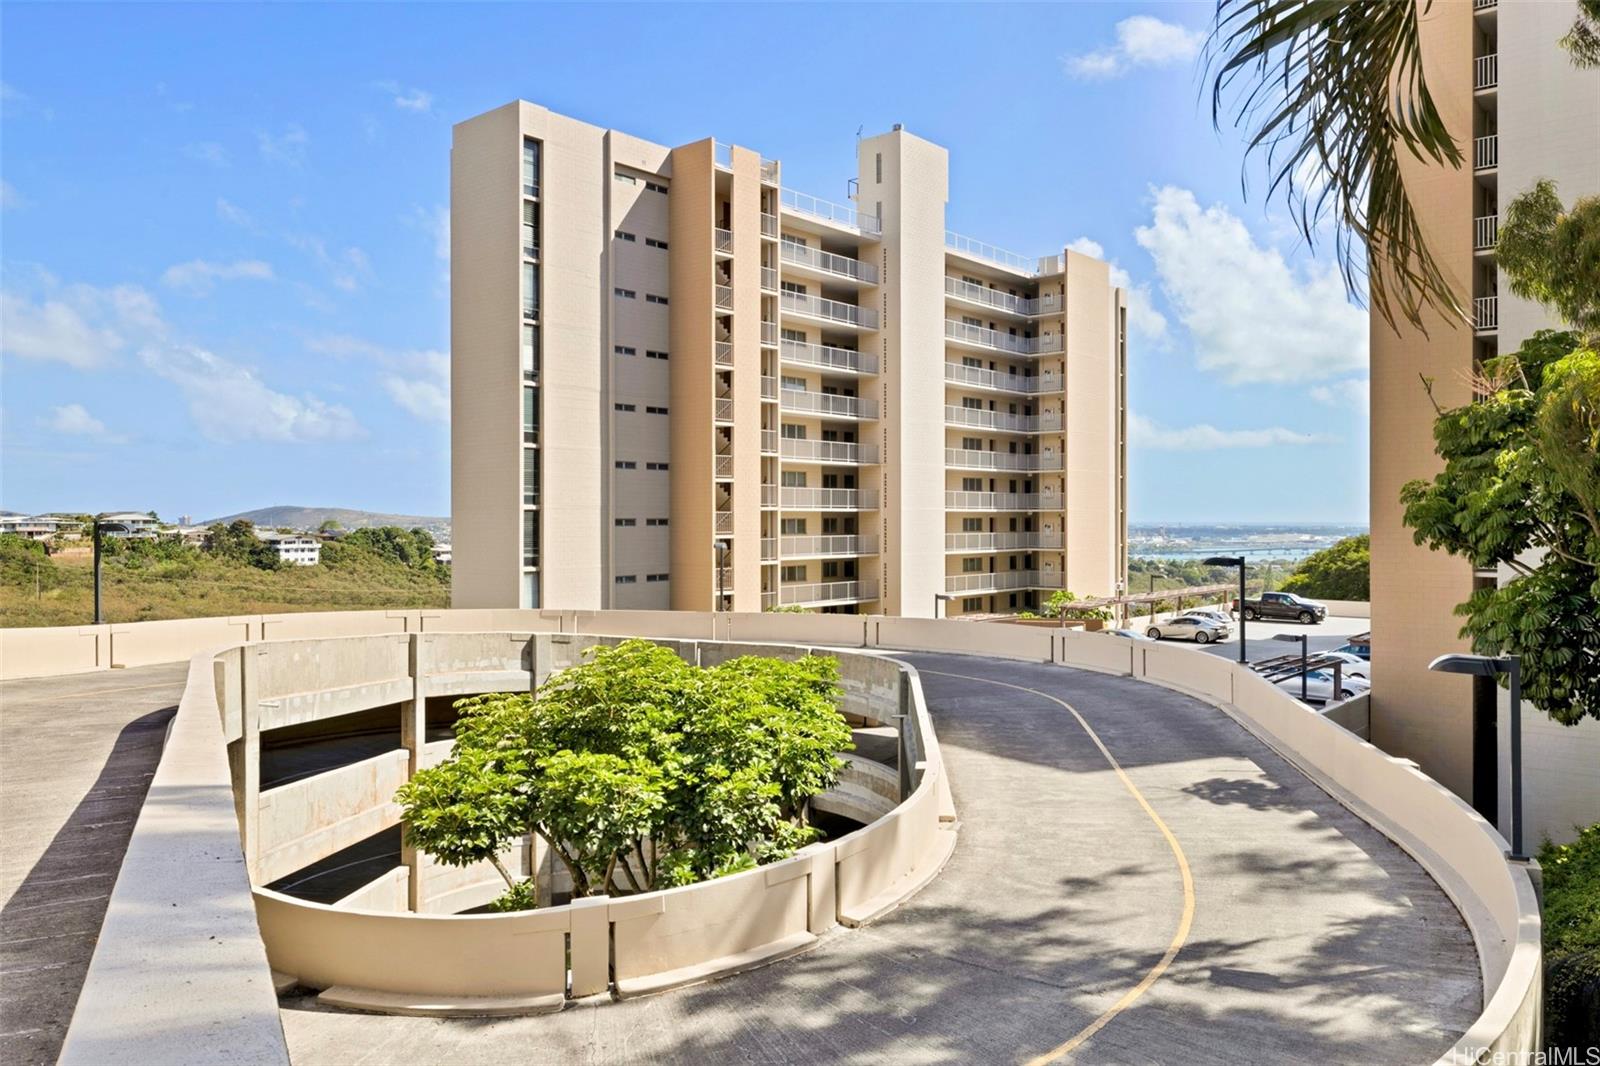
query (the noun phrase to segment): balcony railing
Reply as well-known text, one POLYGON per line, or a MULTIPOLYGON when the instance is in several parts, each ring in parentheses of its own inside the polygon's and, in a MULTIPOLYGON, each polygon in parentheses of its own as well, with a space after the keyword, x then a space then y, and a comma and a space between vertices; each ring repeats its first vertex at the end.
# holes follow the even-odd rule
POLYGON ((969 257, 981 259, 1029 275, 1036 273, 1038 266, 1038 259, 1022 256, 983 242, 978 241, 950 231, 946 231, 945 240, 947 248, 969 257))
POLYGON ((1476 57, 1474 64, 1474 90, 1483 90, 1497 87, 1498 73, 1497 53, 1476 57))
POLYGON ((1482 170, 1496 168, 1498 161, 1498 135, 1489 135, 1476 138, 1474 142, 1474 169, 1482 170))
POLYGON ((768 400, 777 399, 778 390, 778 382, 776 378, 769 376, 761 376, 760 381, 761 399, 768 400))
POLYGON ((824 200, 789 189, 782 189, 780 193, 780 204, 784 210, 806 216, 872 236, 881 235, 881 224, 875 216, 859 211, 853 207, 824 200))
POLYGON ((777 185, 779 178, 779 165, 777 161, 761 158, 760 163, 760 179, 762 183, 777 185))
POLYGON ((777 560, 779 552, 779 543, 777 538, 765 537, 760 540, 760 557, 763 562, 777 560))
POLYGON ((1498 296, 1489 296, 1474 298, 1474 324, 1476 329, 1481 331, 1496 330, 1498 326, 1498 296))
POLYGON ((1480 251, 1491 250, 1496 246, 1498 221, 1497 215, 1478 216, 1474 220, 1474 250, 1480 251))
POLYGON ((729 398, 720 398, 715 400, 714 415, 715 420, 721 422, 733 422, 733 400, 729 398))
POLYGON ((714 347, 714 356, 716 365, 723 367, 733 367, 733 342, 717 341, 714 347))
POLYGON ((957 490, 946 492, 946 509, 964 511, 986 510, 1013 511, 1036 511, 1041 509, 1042 496, 1038 493, 1000 493, 957 490))
POLYGON ((870 490, 835 488, 811 488, 784 486, 781 490, 781 505, 785 510, 812 511, 835 510, 875 510, 877 506, 877 494, 870 490))
POLYGON ((733 474, 733 456, 729 454, 719 454, 715 456, 714 477, 721 479, 731 478, 733 474))
POLYGON ((773 322, 762 321, 761 326, 761 344, 765 346, 777 346, 779 338, 779 328, 777 324, 773 322))
POLYGON ((781 538, 782 556, 787 559, 869 555, 877 554, 877 539, 871 536, 845 535, 824 535, 820 536, 786 536, 781 538))
POLYGON ((1498 0, 1473 0, 1473 5, 1474 11, 1480 11, 1492 9, 1497 7, 1498 0))
POLYGON ((947 319, 945 323, 945 331, 947 339, 1002 352, 1026 355, 1061 351, 1061 335, 1053 333, 1038 337, 1022 337, 959 321, 947 319))
POLYGON ((713 151, 714 165, 721 168, 731 170, 732 166, 731 146, 725 143, 713 140, 713 151))
POLYGON ((785 363, 875 375, 878 371, 878 360, 876 355, 827 345, 809 343, 784 339, 781 343, 781 358, 785 363))
POLYGON ((1064 587, 1062 574, 1056 571, 1010 570, 1006 571, 964 573, 946 576, 946 591, 952 593, 998 591, 1032 588, 1058 589, 1064 587))
POLYGON ((781 309, 787 313, 800 314, 837 323, 873 330, 879 328, 878 312, 873 309, 815 296, 785 291, 781 293, 781 309))
POLYGON ((946 448, 945 461, 947 467, 970 469, 1031 472, 1044 471, 1057 471, 1062 469, 1062 457, 1056 453, 1021 454, 981 450, 946 448))
POLYGON ((1021 415, 953 405, 945 405, 945 422, 950 425, 980 427, 1006 432, 1029 433, 1059 432, 1061 428, 1061 416, 1059 412, 1047 411, 1037 415, 1021 415))
POLYGON ((777 455, 779 446, 779 434, 777 430, 763 429, 761 433, 761 439, 760 450, 763 455, 777 455))
POLYGON ((850 442, 788 438, 782 438, 780 442, 780 454, 783 458, 824 463, 874 464, 878 462, 877 448, 873 445, 850 442))
POLYGON ((733 236, 730 230, 720 228, 716 228, 714 232, 715 238, 715 251, 729 254, 733 253, 733 236))
POLYGON ((953 297, 1022 316, 1030 316, 1040 313, 1040 300, 1024 298, 957 278, 945 276, 945 293, 953 297))
POLYGON ((1063 542, 1061 533, 1025 532, 1003 532, 981 533, 946 533, 946 552, 979 552, 1062 548, 1063 542))
POLYGON ((779 272, 773 268, 763 266, 760 271, 760 283, 763 290, 775 292, 779 289, 779 272))
POLYGON ((733 306, 733 290, 731 286, 718 284, 715 288, 715 303, 717 308, 722 309, 731 309, 733 306))
POLYGON ((878 408, 876 402, 863 398, 791 388, 782 388, 780 398, 781 410, 793 412, 817 414, 827 417, 874 419, 878 417, 878 408))
POLYGON ((799 605, 844 602, 865 602, 877 599, 877 587, 875 582, 855 581, 779 586, 778 598, 782 605, 799 605))
POLYGON ((1004 373, 986 368, 946 362, 945 367, 945 381, 949 383, 1028 395, 1059 392, 1064 384, 1061 376, 1052 372, 1036 375, 1026 375, 1014 373, 1004 373))
POLYGON ((714 528, 715 532, 721 534, 731 534, 733 531, 733 513, 726 511, 715 511, 714 516, 715 521, 714 528))
POLYGON ((762 236, 775 239, 778 235, 779 228, 777 216, 763 211, 760 215, 760 227, 762 236))
POLYGON ((840 277, 869 284, 877 284, 878 272, 875 265, 855 259, 783 240, 780 244, 780 257, 782 261, 836 277, 840 277))
POLYGON ((779 505, 780 500, 779 491, 779 486, 768 484, 762 484, 761 488, 760 508, 765 509, 776 509, 779 505))

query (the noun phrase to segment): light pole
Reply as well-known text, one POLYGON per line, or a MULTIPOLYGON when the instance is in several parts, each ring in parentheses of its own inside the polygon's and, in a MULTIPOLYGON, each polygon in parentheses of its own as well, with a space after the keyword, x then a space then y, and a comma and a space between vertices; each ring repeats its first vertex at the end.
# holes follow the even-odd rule
MULTIPOLYGON (((1308 653, 1307 634, 1277 634, 1272 638, 1278 641, 1299 642, 1301 650, 1301 701, 1306 703, 1308 695, 1308 682, 1307 675, 1308 653)), ((1338 695, 1336 690, 1332 695, 1332 699, 1336 699, 1338 695)), ((1242 610, 1241 612, 1241 628, 1242 626, 1242 610)))
POLYGON ((724 576, 725 564, 725 556, 728 545, 723 539, 715 539, 714 545, 717 561, 717 601, 716 610, 720 613, 725 607, 724 576))
POLYGON ((1527 857, 1523 850, 1522 829, 1520 655, 1495 657, 1467 654, 1446 654, 1436 658, 1428 665, 1431 671, 1491 677, 1504 673, 1509 675, 1510 730, 1511 844, 1511 860, 1525 861, 1527 857))
POLYGON ((934 593, 933 618, 938 620, 939 616, 939 606, 941 602, 948 602, 956 598, 953 594, 934 593))
POLYGON ((1246 631, 1244 603, 1246 597, 1245 582, 1246 561, 1243 556, 1230 557, 1214 556, 1203 559, 1203 564, 1209 566, 1237 566, 1239 573, 1239 624, 1240 642, 1239 661, 1242 665, 1247 663, 1246 652, 1246 631))
POLYGON ((97 515, 92 521, 94 615, 94 625, 104 624, 102 605, 102 532, 128 532, 129 528, 125 523, 103 523, 97 515))

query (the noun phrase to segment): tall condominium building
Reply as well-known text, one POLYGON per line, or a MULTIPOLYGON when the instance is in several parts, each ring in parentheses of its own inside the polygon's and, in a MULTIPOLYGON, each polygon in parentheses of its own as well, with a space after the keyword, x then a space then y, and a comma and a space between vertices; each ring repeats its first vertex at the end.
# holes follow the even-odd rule
POLYGON ((1125 303, 1104 262, 1067 250, 1028 259, 946 231, 947 150, 900 129, 860 140, 849 206, 786 189, 778 162, 708 139, 671 149, 517 101, 457 125, 452 150, 453 595, 456 606, 765 610, 779 606, 920 616, 1036 608, 1053 590, 1111 596, 1126 580, 1125 303))
MULTIPOLYGON (((1427 662, 1443 652, 1466 650, 1453 610, 1475 587, 1501 579, 1494 571, 1475 572, 1466 561, 1417 546, 1402 522, 1399 488, 1410 479, 1432 477, 1442 466, 1432 450, 1435 410, 1422 381, 1427 378, 1441 408, 1471 402, 1470 372, 1483 357, 1513 352, 1536 330, 1560 326, 1541 306, 1516 298, 1502 282, 1493 259, 1499 212, 1542 176, 1556 180, 1563 202, 1600 193, 1600 71, 1575 69, 1557 42, 1571 26, 1577 6, 1569 0, 1444 0, 1427 7, 1421 18, 1422 52, 1428 84, 1453 136, 1469 160, 1461 169, 1425 165, 1403 154, 1405 180, 1431 249, 1463 295, 1472 297, 1475 329, 1435 317, 1425 332, 1404 326, 1397 332, 1375 314, 1371 326, 1371 446, 1372 628, 1379 681, 1372 693, 1372 739, 1388 751, 1411 758, 1491 817, 1504 801, 1505 743, 1497 743, 1496 691, 1488 681, 1428 672, 1427 662)), ((1595 729, 1568 730, 1535 713, 1528 720, 1528 758, 1547 747, 1553 756, 1543 778, 1563 796, 1573 795, 1564 782, 1587 777, 1589 802, 1600 796, 1593 768, 1600 756, 1595 729)), ((1550 826, 1563 833, 1579 819, 1547 806, 1550 826)), ((1539 812, 1529 795, 1529 840, 1539 812)))

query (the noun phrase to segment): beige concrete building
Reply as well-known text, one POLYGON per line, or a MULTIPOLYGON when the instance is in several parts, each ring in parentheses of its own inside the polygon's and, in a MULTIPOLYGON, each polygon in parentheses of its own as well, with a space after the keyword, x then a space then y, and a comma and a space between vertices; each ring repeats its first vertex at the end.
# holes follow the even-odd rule
POLYGON ((778 162, 708 139, 670 149, 518 101, 457 125, 452 154, 453 597, 456 606, 760 610, 793 605, 828 611, 913 615, 1003 612, 1038 606, 1055 588, 1086 595, 1115 595, 1126 579, 1126 308, 1104 262, 1067 250, 1028 259, 946 231, 947 151, 900 128, 860 140, 850 204, 830 203, 783 187, 778 162))
MULTIPOLYGON (((1498 275, 1493 256, 1500 210, 1541 176, 1554 179, 1564 202, 1600 192, 1600 72, 1576 70, 1557 42, 1571 25, 1577 6, 1569 0, 1446 0, 1428 7, 1421 20, 1426 78, 1443 117, 1469 161, 1462 169, 1425 165, 1402 155, 1406 181, 1432 250, 1463 296, 1471 296, 1475 329, 1435 319, 1426 331, 1392 329, 1376 314, 1371 326, 1371 436, 1372 611, 1375 657, 1382 662, 1382 683, 1372 693, 1373 742, 1395 754, 1407 756, 1491 817, 1508 799, 1501 787, 1506 750, 1494 689, 1487 681, 1427 672, 1427 662, 1445 652, 1466 650, 1453 609, 1478 585, 1497 581, 1494 571, 1475 573, 1466 561, 1417 546, 1401 520, 1400 487, 1410 479, 1431 477, 1440 467, 1431 439, 1435 413, 1421 381, 1427 377, 1441 408, 1471 401, 1469 374, 1478 360, 1517 349, 1535 330, 1560 326, 1541 306, 1513 297, 1498 275)), ((1526 740, 1525 762, 1531 772, 1549 747, 1542 787, 1530 776, 1529 789, 1549 788, 1548 801, 1527 794, 1527 839, 1536 846, 1542 829, 1565 836, 1577 817, 1600 818, 1600 782, 1591 771, 1600 759, 1600 730, 1557 727, 1535 711, 1526 740), (1574 760, 1588 760, 1587 801, 1575 802, 1567 783, 1581 777, 1574 760)))

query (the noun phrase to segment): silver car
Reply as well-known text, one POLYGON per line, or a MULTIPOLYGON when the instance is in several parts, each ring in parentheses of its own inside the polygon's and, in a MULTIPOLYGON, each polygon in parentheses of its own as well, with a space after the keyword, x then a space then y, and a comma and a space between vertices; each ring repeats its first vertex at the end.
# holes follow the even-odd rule
POLYGON ((1186 614, 1162 622, 1150 624, 1146 629, 1146 636, 1154 640, 1187 640, 1201 645, 1228 638, 1231 633, 1231 627, 1206 616, 1186 614))
MULTIPOLYGON (((1370 690, 1370 683, 1364 678, 1347 675, 1341 677, 1340 690, 1336 695, 1333 691, 1333 677, 1331 669, 1313 669, 1305 675, 1306 699, 1311 702, 1325 703, 1353 698, 1370 690)), ((1299 699, 1301 692, 1301 678, 1297 675, 1276 682, 1278 687, 1299 699)))

